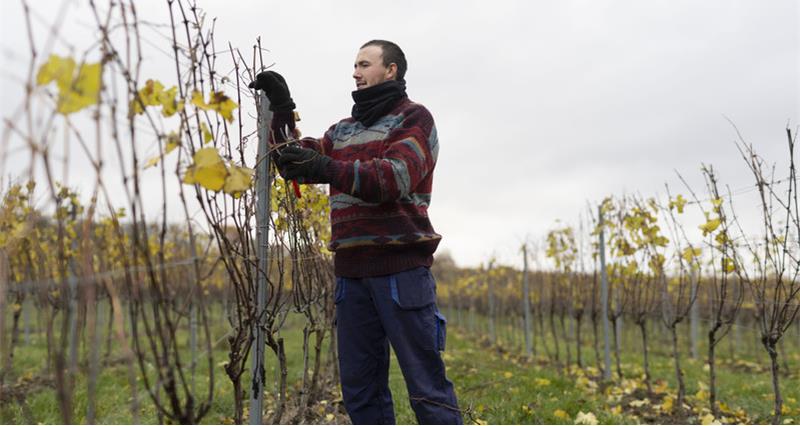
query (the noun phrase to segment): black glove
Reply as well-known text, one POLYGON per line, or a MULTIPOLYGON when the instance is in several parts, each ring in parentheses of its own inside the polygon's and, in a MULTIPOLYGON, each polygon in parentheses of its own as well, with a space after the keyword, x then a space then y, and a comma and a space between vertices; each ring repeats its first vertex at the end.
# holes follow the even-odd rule
POLYGON ((276 112, 286 112, 291 113, 296 107, 291 97, 289 89, 284 78, 279 73, 272 71, 265 71, 257 74, 255 81, 251 82, 247 87, 258 90, 262 90, 270 101, 270 110, 276 112))
POLYGON ((277 164, 279 171, 284 179, 291 180, 296 180, 300 178, 304 181, 308 182, 323 183, 330 183, 330 176, 327 170, 327 166, 333 160, 329 157, 321 154, 311 149, 302 148, 297 146, 288 146, 280 150, 280 155, 277 160, 277 164))

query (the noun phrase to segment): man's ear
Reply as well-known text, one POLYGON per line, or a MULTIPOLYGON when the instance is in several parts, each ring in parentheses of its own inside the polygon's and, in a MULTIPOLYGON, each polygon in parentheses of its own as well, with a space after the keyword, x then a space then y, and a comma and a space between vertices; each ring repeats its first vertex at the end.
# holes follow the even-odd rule
POLYGON ((396 80, 397 78, 397 64, 395 63, 391 63, 387 68, 387 75, 386 73, 387 80, 396 80))

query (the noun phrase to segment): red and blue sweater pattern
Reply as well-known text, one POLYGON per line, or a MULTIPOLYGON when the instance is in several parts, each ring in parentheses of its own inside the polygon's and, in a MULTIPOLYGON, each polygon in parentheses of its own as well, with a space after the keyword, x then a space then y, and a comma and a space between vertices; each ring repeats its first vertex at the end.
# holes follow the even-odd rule
POLYGON ((336 276, 357 277, 387 275, 420 266, 431 266, 432 256, 441 238, 433 229, 427 211, 431 201, 433 174, 438 154, 438 142, 436 128, 430 112, 423 106, 404 97, 390 112, 368 128, 352 118, 344 119, 330 127, 321 139, 303 138, 302 144, 332 158, 329 165, 332 238, 329 247, 334 253, 336 276))

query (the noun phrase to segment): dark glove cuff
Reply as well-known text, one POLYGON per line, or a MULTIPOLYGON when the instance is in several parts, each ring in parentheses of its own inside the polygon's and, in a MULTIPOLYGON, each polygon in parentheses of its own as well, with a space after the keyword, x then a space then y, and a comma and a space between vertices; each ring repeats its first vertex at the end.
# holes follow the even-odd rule
POLYGON ((284 130, 285 126, 289 128, 289 130, 294 130, 296 126, 295 124, 295 120, 293 111, 275 111, 272 117, 271 126, 272 131, 280 130, 284 130))
POLYGON ((292 99, 293 98, 289 98, 285 100, 276 101, 276 103, 270 103, 269 109, 274 112, 288 112, 290 113, 296 109, 296 106, 292 99))
POLYGON ((281 143, 286 142, 287 139, 291 139, 296 137, 295 131, 296 127, 295 121, 294 112, 284 112, 275 112, 272 117, 272 120, 270 124, 270 129, 273 136, 273 143, 281 143))

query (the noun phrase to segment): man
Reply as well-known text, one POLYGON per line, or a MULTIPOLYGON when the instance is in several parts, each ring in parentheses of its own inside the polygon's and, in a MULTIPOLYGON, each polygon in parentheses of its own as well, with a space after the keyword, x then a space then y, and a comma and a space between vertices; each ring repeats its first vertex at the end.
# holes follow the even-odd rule
MULTIPOLYGON (((280 149, 276 162, 282 177, 305 183, 330 183, 330 197, 332 236, 330 246, 333 252, 337 286, 335 296, 340 370, 344 404, 353 424, 393 424, 395 420, 392 398, 388 385, 388 377, 391 343, 406 381, 412 407, 420 424, 461 424, 462 420, 452 383, 447 379, 440 353, 445 347, 445 319, 436 308, 435 281, 429 269, 441 236, 434 231, 427 214, 438 150, 437 135, 432 116, 425 107, 408 99, 405 90, 406 58, 395 43, 373 39, 358 50, 353 76, 356 86, 352 116, 332 125, 321 139, 306 138, 280 149)), ((275 142, 282 142, 294 129, 293 103, 284 79, 274 71, 259 73, 251 87, 265 91, 274 112, 272 127, 275 142)))

